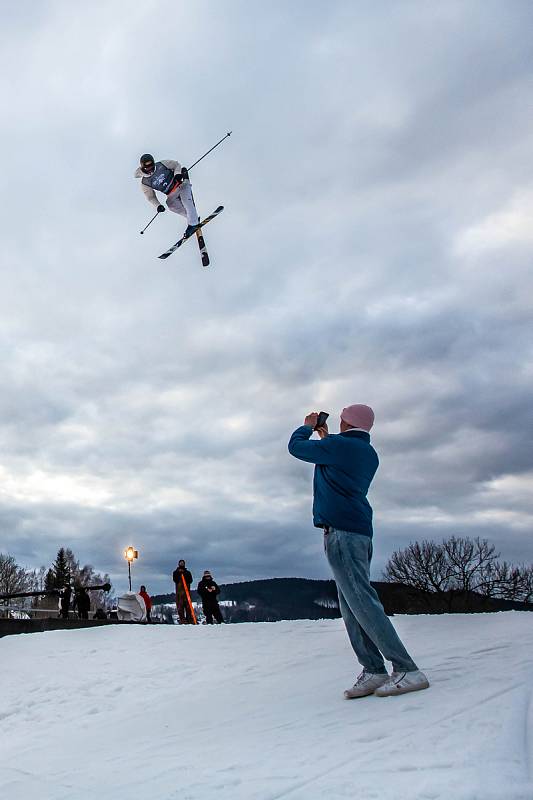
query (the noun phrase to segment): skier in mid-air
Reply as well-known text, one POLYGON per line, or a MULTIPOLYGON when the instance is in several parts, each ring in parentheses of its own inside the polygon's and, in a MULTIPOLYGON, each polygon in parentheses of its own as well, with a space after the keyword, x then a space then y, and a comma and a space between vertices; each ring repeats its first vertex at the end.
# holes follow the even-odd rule
POLYGON ((156 161, 151 154, 143 154, 140 158, 140 164, 135 173, 135 177, 141 181, 141 188, 147 199, 160 213, 165 211, 165 206, 161 204, 155 191, 167 195, 166 205, 172 211, 186 217, 188 223, 184 236, 189 237, 198 229, 199 219, 192 193, 192 188, 186 168, 181 166, 180 162, 173 160, 166 160, 156 161))
MULTIPOLYGON (((224 210, 224 206, 220 205, 209 215, 201 220, 196 209, 189 177, 189 170, 173 160, 164 160, 156 161, 151 154, 145 153, 140 158, 140 164, 135 173, 135 178, 140 179, 141 189, 150 203, 156 208, 158 213, 165 211, 165 207, 157 197, 156 192, 160 192, 167 196, 166 204, 169 209, 187 218, 187 227, 183 235, 163 253, 157 257, 165 260, 195 234, 200 252, 202 263, 205 268, 211 263, 203 235, 203 227, 214 219, 224 210)), ((231 135, 231 130, 188 168, 191 169, 222 143, 225 139, 231 135)), ((143 234, 148 227, 158 215, 157 213, 140 233, 143 234)))

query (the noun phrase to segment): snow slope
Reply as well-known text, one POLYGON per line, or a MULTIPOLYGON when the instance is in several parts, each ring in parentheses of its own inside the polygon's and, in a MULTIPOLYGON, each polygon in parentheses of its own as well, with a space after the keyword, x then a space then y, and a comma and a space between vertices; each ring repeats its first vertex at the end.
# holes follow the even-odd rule
POLYGON ((400 617, 393 620, 414 656, 433 682, 430 690, 395 698, 344 701, 342 692, 358 672, 340 621, 245 624, 221 627, 124 626, 6 637, 0 641, 2 676, 0 700, 0 797, 12 800, 192 800, 216 796, 217 800, 305 800, 348 798, 384 800, 529 800, 533 799, 533 613, 509 612, 502 614, 400 617))

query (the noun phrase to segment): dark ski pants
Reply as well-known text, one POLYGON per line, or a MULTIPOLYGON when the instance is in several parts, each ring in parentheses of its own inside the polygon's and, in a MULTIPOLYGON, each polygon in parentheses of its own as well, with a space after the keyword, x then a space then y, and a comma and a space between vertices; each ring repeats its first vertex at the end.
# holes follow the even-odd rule
POLYGON ((408 653, 385 612, 377 594, 370 582, 370 566, 372 555, 372 541, 370 537, 351 532, 330 528, 324 533, 324 546, 327 558, 332 570, 338 591, 340 609, 351 644, 359 662, 367 671, 378 674, 387 672, 383 658, 392 662, 394 671, 405 672, 419 669, 408 653))
POLYGON ((213 619, 214 618, 218 624, 223 623, 223 619, 222 614, 218 605, 214 606, 209 606, 203 605, 203 609, 206 619, 206 624, 214 624, 213 619))

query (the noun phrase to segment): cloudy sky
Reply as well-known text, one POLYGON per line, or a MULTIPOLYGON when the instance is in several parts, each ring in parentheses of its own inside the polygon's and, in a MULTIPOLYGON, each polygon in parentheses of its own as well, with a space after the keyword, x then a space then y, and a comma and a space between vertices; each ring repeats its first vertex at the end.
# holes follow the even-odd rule
POLYGON ((328 577, 319 534, 310 523, 312 469, 287 455, 287 438, 309 410, 328 409, 334 424, 343 405, 364 401, 376 409, 373 441, 382 459, 370 496, 375 511, 375 578, 393 550, 415 539, 463 535, 486 537, 514 562, 533 561, 532 491, 533 177, 533 8, 528 1, 432 2, 222 2, 2 0, 1 51, 2 262, 0 276, 0 548, 31 568, 50 563, 60 545, 70 546, 82 562, 111 573, 117 590, 127 587, 123 548, 132 542, 141 552, 134 573, 152 592, 170 590, 169 574, 182 556, 196 573, 209 566, 220 581, 277 576, 328 577), (142 237, 138 234, 153 213, 132 176, 142 152, 190 164, 230 129, 234 135, 190 174, 201 215, 223 202, 226 212, 205 231, 213 266, 203 269, 193 241, 165 262, 156 258, 184 229, 183 219, 166 212, 142 237))

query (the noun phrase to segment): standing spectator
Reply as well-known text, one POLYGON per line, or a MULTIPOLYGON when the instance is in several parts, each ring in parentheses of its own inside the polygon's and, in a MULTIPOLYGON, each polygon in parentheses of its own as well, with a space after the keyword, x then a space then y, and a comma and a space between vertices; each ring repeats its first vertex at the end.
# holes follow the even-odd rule
POLYGON ((372 556, 372 510, 366 496, 379 463, 377 455, 370 443, 370 431, 374 421, 374 413, 369 406, 358 404, 343 409, 340 420, 340 434, 330 435, 326 424, 317 430, 320 440, 311 440, 318 418, 317 413, 308 413, 303 425, 294 431, 288 445, 289 452, 298 459, 315 464, 313 514, 315 527, 324 528, 324 549, 337 585, 340 609, 353 648, 363 670, 352 687, 344 692, 348 699, 374 694, 381 696, 396 695, 428 688, 429 683, 424 673, 420 671, 405 648, 384 610, 370 581, 370 564, 372 556), (393 672, 389 677, 383 658, 392 662, 393 672))
POLYGON ((60 613, 60 617, 64 619, 68 619, 69 615, 69 611, 72 591, 71 586, 67 584, 61 592, 59 602, 60 613))
POLYGON ((185 560, 181 559, 178 563, 177 567, 173 573, 173 578, 176 588, 176 604, 179 621, 180 624, 193 624, 192 615, 184 585, 185 582, 189 590, 193 580, 191 572, 186 567, 185 560))
POLYGON ((143 599, 146 607, 146 614, 147 622, 150 623, 151 621, 151 614, 152 602, 151 598, 147 592, 145 585, 141 585, 139 593, 143 599))
POLYGON ((219 606, 217 596, 220 592, 220 588, 213 579, 209 570, 205 570, 202 579, 198 585, 197 590, 202 600, 203 609, 206 619, 206 624, 213 624, 213 616, 218 624, 224 622, 219 606))
POLYGON ((84 587, 76 587, 75 592, 73 606, 77 611, 79 619, 89 619, 89 614, 91 602, 88 593, 84 587))

